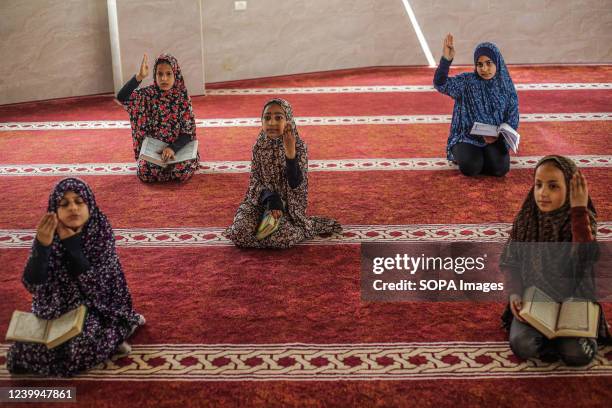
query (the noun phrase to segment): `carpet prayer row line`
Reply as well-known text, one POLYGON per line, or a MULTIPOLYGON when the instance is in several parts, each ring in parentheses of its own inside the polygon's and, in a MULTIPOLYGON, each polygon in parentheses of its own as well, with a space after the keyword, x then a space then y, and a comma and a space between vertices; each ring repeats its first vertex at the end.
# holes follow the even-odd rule
MULTIPOLYGON (((451 114, 454 100, 440 93, 422 93, 414 94, 397 92, 391 93, 313 94, 281 95, 291 103, 296 117, 315 116, 416 115, 451 114)), ((0 108, 0 122, 26 122, 106 120, 126 120, 125 110, 110 96, 98 96, 82 100, 11 105, 0 108)), ((565 113, 576 112, 602 112, 609 111, 611 90, 538 91, 519 91, 519 109, 521 114, 549 112, 565 113)), ((272 97, 268 95, 249 95, 233 96, 195 96, 191 99, 196 118, 209 119, 214 118, 259 117, 264 103, 272 97)))
MULTIPOLYGON (((406 224, 466 223, 473 224, 512 221, 531 185, 532 169, 515 169, 503 178, 468 178, 454 171, 312 172, 309 176, 309 213, 331 216, 338 219, 342 224, 381 225, 406 224)), ((142 184, 134 175, 118 176, 88 176, 84 177, 94 190, 99 204, 109 217, 115 228, 182 227, 219 227, 229 225, 248 185, 249 174, 231 174, 197 175, 184 185, 142 184), (171 210, 159 205, 160 201, 172 204, 171 210)), ((46 208, 50 187, 62 177, 44 177, 0 177, 0 186, 6 198, 0 201, 1 229, 29 229, 36 225, 46 208)), ((609 199, 609 187, 612 183, 612 172, 607 168, 584 168, 583 172, 589 183, 589 189, 601 220, 612 220, 612 204, 609 199)))

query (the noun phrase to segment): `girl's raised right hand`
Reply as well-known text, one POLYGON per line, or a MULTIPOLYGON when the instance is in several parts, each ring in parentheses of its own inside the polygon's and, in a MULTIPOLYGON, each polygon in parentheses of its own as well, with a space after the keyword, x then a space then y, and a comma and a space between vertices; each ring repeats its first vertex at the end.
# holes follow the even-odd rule
POLYGON ((580 171, 576 171, 573 176, 570 182, 570 203, 571 207, 586 207, 588 204, 588 186, 586 180, 584 176, 580 171))
POLYGON ((140 69, 137 75, 136 74, 136 79, 140 82, 148 76, 149 69, 148 62, 148 57, 146 53, 145 53, 143 57, 143 59, 141 63, 140 69))
POLYGON ((295 132, 293 128, 290 123, 287 123, 284 130, 282 135, 285 152, 287 159, 295 159, 296 155, 296 139, 295 132))
POLYGON ((454 59, 455 54, 454 43, 454 39, 451 33, 448 33, 444 40, 443 45, 443 56, 446 60, 450 61, 454 59))
POLYGON ((36 239, 44 246, 48 246, 52 244, 54 234, 56 230, 58 223, 57 215, 54 213, 46 213, 42 218, 37 227, 37 232, 36 239))

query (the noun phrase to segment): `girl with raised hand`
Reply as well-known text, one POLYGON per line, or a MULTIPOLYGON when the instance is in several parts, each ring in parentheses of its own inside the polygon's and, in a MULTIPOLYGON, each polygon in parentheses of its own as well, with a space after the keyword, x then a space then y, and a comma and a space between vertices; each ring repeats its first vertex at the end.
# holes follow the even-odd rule
POLYGON ((9 350, 7 356, 7 369, 14 374, 36 374, 48 376, 70 376, 92 368, 116 354, 130 353, 131 348, 126 340, 139 326, 145 323, 144 317, 133 310, 131 296, 116 252, 114 235, 110 223, 97 206, 94 195, 89 186, 78 178, 65 178, 57 184, 49 197, 47 213, 42 217, 22 279, 24 286, 32 295, 32 314, 47 320, 54 319, 82 305, 87 306, 87 314, 81 334, 52 349, 43 344, 16 342, 9 350))
POLYGON ((274 248, 287 248, 320 234, 341 232, 341 225, 333 219, 306 215, 308 196, 308 162, 306 145, 299 136, 294 120, 292 109, 289 103, 282 99, 273 99, 265 103, 262 114, 262 129, 253 148, 249 186, 245 197, 238 209, 233 222, 225 231, 225 235, 239 247, 274 248), (256 233, 262 221, 274 217, 275 226, 266 234, 256 233))
MULTIPOLYGON (((534 183, 513 223, 511 234, 500 259, 500 267, 511 278, 509 288, 511 295, 502 319, 505 328, 509 330, 510 346, 515 355, 523 359, 534 358, 550 361, 560 358, 568 365, 585 365, 591 362, 597 352, 597 340, 584 337, 562 337, 550 340, 526 322, 519 314, 522 307, 522 296, 526 287, 535 286, 558 302, 571 297, 595 300, 594 266, 600 256, 596 240, 597 226, 595 209, 589 196, 587 182, 572 160, 562 156, 551 155, 543 158, 536 165, 534 183)), ((598 325, 598 340, 604 344, 612 341, 602 308, 598 325)))
POLYGON ((142 80, 147 77, 149 72, 148 57, 144 54, 139 72, 129 80, 117 94, 117 98, 124 106, 129 113, 132 131, 132 138, 134 151, 138 166, 137 175, 143 182, 168 181, 172 180, 181 181, 187 181, 199 167, 199 155, 194 159, 162 167, 139 158, 142 143, 147 136, 163 141, 169 145, 160 152, 164 162, 175 158, 175 154, 192 140, 196 140, 196 126, 191 101, 187 91, 181 71, 176 58, 168 54, 163 54, 158 57, 154 66, 154 84, 141 89, 137 89, 142 80))
POLYGON ((455 100, 451 125, 446 151, 448 160, 456 162, 461 172, 467 176, 483 175, 504 176, 509 170, 510 160, 508 146, 503 137, 483 137, 470 134, 473 124, 477 122, 498 126, 505 123, 517 131, 519 122, 518 97, 513 83, 500 52, 495 44, 487 42, 479 44, 474 51, 474 72, 460 74, 453 77, 448 77, 449 69, 455 54, 453 35, 448 34, 444 40, 442 57, 435 73, 433 84, 438 91, 451 97, 455 100))

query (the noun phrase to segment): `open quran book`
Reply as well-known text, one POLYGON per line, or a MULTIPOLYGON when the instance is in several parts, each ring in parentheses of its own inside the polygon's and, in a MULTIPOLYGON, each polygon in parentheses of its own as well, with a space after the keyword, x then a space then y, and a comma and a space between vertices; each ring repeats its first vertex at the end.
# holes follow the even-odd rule
POLYGON ((160 152, 169 145, 162 141, 150 137, 146 137, 141 147, 139 158, 163 167, 167 167, 167 165, 174 164, 194 159, 197 157, 198 149, 198 141, 194 140, 190 142, 177 152, 175 152, 175 158, 164 162, 160 152))
POLYGON ((266 210, 263 215, 260 223, 257 228, 256 233, 256 239, 261 240, 267 237, 276 231, 279 227, 281 220, 280 216, 277 220, 272 214, 272 211, 266 210))
POLYGON ((523 304, 519 315, 549 339, 560 337, 597 337, 597 333, 600 309, 598 305, 587 300, 571 298, 559 303, 555 301, 536 287, 532 286, 526 289, 522 300, 523 304))
POLYGON ((6 341, 13 341, 39 343, 44 344, 50 349, 62 344, 74 337, 78 336, 82 332, 85 320, 87 310, 86 306, 82 305, 77 308, 64 314, 57 318, 52 320, 46 320, 38 317, 31 313, 14 310, 6 336, 6 341))
POLYGON ((504 123, 499 126, 491 125, 478 122, 475 122, 471 130, 470 134, 474 135, 494 137, 499 137, 499 135, 502 135, 510 148, 514 153, 517 153, 520 140, 520 134, 513 129, 510 125, 504 123))

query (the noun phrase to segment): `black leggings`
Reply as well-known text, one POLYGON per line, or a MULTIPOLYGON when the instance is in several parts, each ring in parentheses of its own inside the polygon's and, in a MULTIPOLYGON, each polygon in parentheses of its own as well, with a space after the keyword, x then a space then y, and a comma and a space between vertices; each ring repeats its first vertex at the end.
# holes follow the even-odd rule
POLYGON ((589 364, 595 357, 597 350, 597 343, 595 339, 588 338, 562 337, 551 340, 548 339, 534 328, 528 324, 523 323, 514 318, 513 319, 510 330, 510 335, 509 340, 511 349, 515 355, 522 359, 537 358, 553 361, 560 357, 568 366, 581 366, 589 364))
POLYGON ((503 176, 509 171, 510 163, 510 156, 502 137, 500 137, 495 143, 489 144, 484 147, 480 147, 467 143, 458 143, 452 147, 452 152, 461 172, 467 176, 475 176, 479 174, 489 175, 499 177, 503 176))

